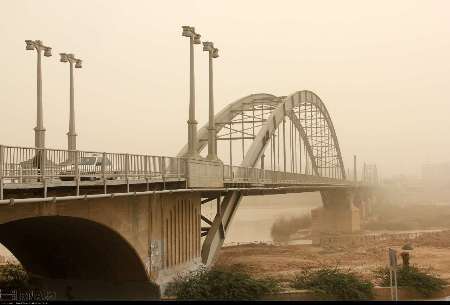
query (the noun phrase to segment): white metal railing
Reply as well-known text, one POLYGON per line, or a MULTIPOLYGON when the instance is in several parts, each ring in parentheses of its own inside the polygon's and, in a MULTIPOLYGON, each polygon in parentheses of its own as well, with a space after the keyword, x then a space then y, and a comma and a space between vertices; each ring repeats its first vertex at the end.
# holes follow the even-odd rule
MULTIPOLYGON (((5 185, 14 184, 41 183, 45 189, 49 185, 58 181, 74 181, 77 186, 77 196, 79 192, 79 181, 84 180, 103 180, 106 188, 106 180, 117 180, 126 181, 128 192, 129 180, 142 180, 146 182, 159 181, 169 178, 187 178, 185 158, 160 156, 114 153, 83 151, 72 151, 60 149, 36 148, 0 145, 0 199, 3 199, 5 185)), ((224 165, 223 172, 223 182, 230 184, 297 184, 320 183, 335 183, 343 180, 288 172, 267 170, 256 168, 224 165)))
POLYGON ((185 167, 183 158, 160 156, 98 152, 86 151, 73 151, 58 149, 20 147, 0 145, 0 185, 2 191, 5 184, 19 184, 59 180, 96 180, 100 179, 117 180, 126 180, 141 179, 148 180, 174 177, 185 178, 185 167))
POLYGON ((255 168, 235 166, 224 165, 224 183, 241 183, 264 184, 288 184, 329 183, 335 183, 340 180, 340 179, 302 174, 280 171, 274 171, 255 168))

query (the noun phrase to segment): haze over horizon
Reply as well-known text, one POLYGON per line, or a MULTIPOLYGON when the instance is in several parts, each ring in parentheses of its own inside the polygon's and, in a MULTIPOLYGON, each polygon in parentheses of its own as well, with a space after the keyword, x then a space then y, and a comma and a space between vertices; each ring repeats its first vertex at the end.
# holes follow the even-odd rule
MULTIPOLYGON (((67 143, 69 92, 68 66, 59 62, 59 52, 73 53, 83 60, 83 69, 75 71, 75 92, 76 122, 78 148, 83 150, 140 153, 175 156, 187 140, 189 56, 187 39, 181 36, 181 25, 193 25, 202 36, 202 41, 212 40, 219 49, 220 56, 215 62, 215 106, 216 112, 235 100, 253 93, 269 93, 282 96, 306 89, 316 92, 325 103, 334 123, 346 167, 351 168, 353 155, 357 154, 359 162, 376 163, 383 177, 400 174, 419 175, 421 164, 450 161, 450 140, 446 134, 450 129, 450 93, 448 89, 450 68, 450 3, 446 1, 313 1, 166 1, 157 3, 143 0, 39 1, 4 1, 0 6, 2 47, 0 82, 2 117, 0 125, 0 145, 33 146, 36 109, 36 55, 25 49, 24 39, 41 40, 52 49, 53 57, 43 57, 43 83, 44 125, 47 130, 46 147, 65 148, 67 143)), ((206 123, 208 112, 207 56, 198 45, 196 51, 196 115, 200 127, 206 123)))

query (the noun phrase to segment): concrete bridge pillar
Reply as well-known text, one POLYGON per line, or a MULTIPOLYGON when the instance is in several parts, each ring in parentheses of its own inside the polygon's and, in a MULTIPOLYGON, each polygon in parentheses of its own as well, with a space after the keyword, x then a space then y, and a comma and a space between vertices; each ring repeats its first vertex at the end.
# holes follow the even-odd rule
POLYGON ((360 210, 353 205, 354 194, 350 191, 346 190, 332 190, 328 191, 322 191, 321 194, 323 203, 323 207, 318 208, 311 210, 312 222, 312 236, 313 244, 320 244, 323 237, 326 236, 349 234, 360 231, 360 210))
POLYGON ((375 200, 374 194, 369 190, 365 189, 361 189, 363 190, 359 190, 355 191, 354 196, 353 202, 354 206, 358 208, 360 210, 360 214, 361 222, 364 223, 368 220, 372 212, 373 205, 375 200))

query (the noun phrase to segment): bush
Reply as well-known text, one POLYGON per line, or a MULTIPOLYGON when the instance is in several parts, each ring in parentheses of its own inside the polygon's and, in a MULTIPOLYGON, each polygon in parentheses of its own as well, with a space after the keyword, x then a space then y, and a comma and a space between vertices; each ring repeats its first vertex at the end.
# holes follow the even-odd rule
POLYGON ((346 300, 365 300, 372 299, 373 295, 373 284, 369 281, 362 279, 350 270, 341 270, 336 267, 323 267, 319 269, 313 269, 309 268, 305 269, 300 273, 296 274, 291 283, 291 287, 298 289, 307 289, 311 290, 325 298, 329 299, 346 300))
POLYGON ((244 271, 239 271, 234 268, 226 270, 216 268, 209 270, 203 267, 198 270, 189 273, 183 276, 180 276, 172 282, 168 284, 165 294, 171 296, 176 296, 177 299, 207 299, 224 300, 228 299, 241 300, 248 300, 257 299, 264 294, 278 291, 280 289, 278 283, 272 279, 254 279, 249 274, 244 271))
MULTIPOLYGON (((444 280, 440 279, 439 277, 432 273, 430 269, 422 269, 416 266, 412 266, 406 267, 403 266, 397 269, 397 285, 400 287, 409 287, 414 289, 418 292, 425 297, 429 297, 434 293, 443 290, 447 284, 444 280)), ((375 277, 379 282, 380 286, 386 287, 390 287, 390 273, 388 267, 378 268, 380 269, 375 270, 375 277)))
POLYGON ((302 215, 296 217, 286 218, 282 217, 277 219, 273 224, 271 228, 271 235, 273 240, 281 242, 284 241, 288 241, 291 235, 295 233, 299 230, 309 228, 311 225, 311 215, 302 215))
POLYGON ((7 264, 0 266, 0 288, 23 288, 29 285, 29 279, 28 275, 21 265, 11 263, 7 263, 7 264))
POLYGON ((404 250, 413 250, 413 249, 412 245, 408 243, 408 244, 403 245, 401 249, 404 250))

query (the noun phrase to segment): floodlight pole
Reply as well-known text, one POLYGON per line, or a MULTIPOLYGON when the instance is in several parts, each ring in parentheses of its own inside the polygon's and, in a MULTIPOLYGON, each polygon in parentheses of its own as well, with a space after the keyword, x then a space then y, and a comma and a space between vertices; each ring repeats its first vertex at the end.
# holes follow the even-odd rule
POLYGON ((207 158, 210 160, 218 160, 217 154, 216 131, 215 125, 214 110, 214 105, 213 82, 213 58, 218 58, 218 49, 214 47, 213 42, 203 42, 204 47, 203 50, 208 52, 209 58, 209 115, 208 138, 208 153, 207 158))
POLYGON ((26 40, 26 50, 37 50, 37 115, 35 131, 35 148, 45 148, 45 132, 46 130, 43 125, 43 114, 42 91, 42 80, 41 57, 41 51, 44 50, 44 56, 49 57, 51 56, 51 48, 47 46, 43 45, 42 41, 38 40, 34 41, 30 40, 26 40))
POLYGON ((77 135, 75 129, 75 117, 74 94, 74 78, 73 73, 74 65, 75 63, 75 68, 81 68, 81 60, 77 58, 72 54, 61 53, 61 62, 69 62, 70 68, 70 107, 69 126, 69 130, 67 134, 68 138, 68 150, 75 151, 76 149, 76 139, 77 135))
POLYGON ((194 44, 200 44, 200 35, 195 32, 195 28, 190 26, 183 26, 183 31, 182 36, 189 37, 190 43, 190 90, 189 109, 188 130, 188 148, 187 157, 194 158, 200 157, 196 148, 197 142, 197 122, 195 119, 195 86, 194 63, 194 44))

